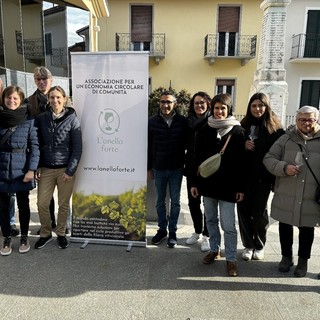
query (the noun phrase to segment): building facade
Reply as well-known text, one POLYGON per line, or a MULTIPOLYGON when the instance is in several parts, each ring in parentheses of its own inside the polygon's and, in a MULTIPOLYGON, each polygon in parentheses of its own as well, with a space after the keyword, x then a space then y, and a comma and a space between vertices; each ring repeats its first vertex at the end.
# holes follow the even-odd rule
POLYGON ((288 7, 285 49, 285 63, 286 75, 288 86, 288 97, 287 116, 291 115, 294 116, 298 108, 305 105, 310 105, 319 109, 320 105, 320 0, 292 0, 288 7))
POLYGON ((262 12, 260 8, 260 1, 252 0, 241 1, 235 0, 214 1, 210 0, 200 0, 196 1, 186 0, 108 0, 109 18, 98 18, 99 32, 98 45, 99 51, 150 51, 149 68, 149 83, 150 91, 160 87, 171 87, 178 91, 184 89, 191 94, 200 91, 206 91, 212 96, 218 93, 227 92, 232 94, 236 114, 243 114, 246 110, 250 88, 257 63, 257 53, 261 28, 262 12))

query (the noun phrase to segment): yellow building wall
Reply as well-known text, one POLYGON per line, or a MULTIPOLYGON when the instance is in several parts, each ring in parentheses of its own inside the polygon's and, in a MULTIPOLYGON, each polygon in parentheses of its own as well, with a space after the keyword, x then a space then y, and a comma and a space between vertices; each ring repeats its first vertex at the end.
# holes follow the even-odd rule
MULTIPOLYGON (((43 29, 41 16, 42 14, 42 4, 36 4, 30 5, 22 6, 22 17, 23 25, 24 39, 43 39, 43 29)), ((36 63, 32 63, 27 58, 25 61, 25 72, 32 72, 37 65, 36 63)))
POLYGON ((13 0, 11 1, 2 1, 2 11, 3 27, 4 47, 6 60, 5 61, 5 67, 11 69, 24 70, 23 56, 17 53, 16 31, 21 31, 21 25, 19 5, 19 0, 13 0))
POLYGON ((16 31, 21 31, 22 26, 23 38, 28 39, 42 38, 41 12, 42 8, 41 4, 30 5, 22 6, 21 11, 21 17, 20 14, 20 5, 19 0, 13 0, 11 1, 2 1, 3 18, 4 38, 4 47, 6 60, 5 67, 14 70, 26 71, 33 72, 33 70, 36 65, 32 63, 27 59, 23 60, 23 55, 17 52, 16 31))
POLYGON ((204 58, 204 39, 207 34, 217 34, 217 27, 218 5, 240 6, 240 35, 258 35, 256 53, 257 56, 261 30, 263 13, 260 7, 261 1, 255 0, 240 1, 234 0, 215 1, 209 0, 199 0, 195 1, 187 0, 160 0, 156 1, 142 0, 108 0, 110 14, 109 18, 100 18, 98 22, 100 27, 99 38, 99 51, 115 51, 115 33, 130 33, 130 4, 139 5, 137 4, 153 5, 153 33, 165 33, 165 58, 157 65, 154 60, 150 57, 149 72, 152 90, 161 86, 169 87, 170 83, 173 88, 178 91, 185 88, 191 95, 200 90, 208 92, 212 97, 215 93, 215 87, 216 79, 232 79, 236 80, 235 93, 235 114, 245 114, 249 95, 249 90, 252 83, 257 63, 257 57, 251 60, 245 65, 241 67, 241 60, 232 58, 226 60, 216 59, 214 64, 210 65, 204 58))

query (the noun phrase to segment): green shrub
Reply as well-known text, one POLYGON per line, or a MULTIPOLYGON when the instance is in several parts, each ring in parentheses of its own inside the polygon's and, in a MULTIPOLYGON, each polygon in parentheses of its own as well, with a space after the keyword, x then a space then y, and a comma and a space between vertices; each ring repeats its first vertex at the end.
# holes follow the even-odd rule
POLYGON ((189 104, 191 98, 191 94, 187 92, 187 91, 183 89, 179 92, 172 88, 159 87, 150 93, 149 96, 148 115, 151 116, 156 114, 158 110, 159 106, 159 100, 162 92, 165 91, 170 91, 176 96, 177 100, 177 109, 179 113, 185 116, 187 116, 188 112, 189 104))

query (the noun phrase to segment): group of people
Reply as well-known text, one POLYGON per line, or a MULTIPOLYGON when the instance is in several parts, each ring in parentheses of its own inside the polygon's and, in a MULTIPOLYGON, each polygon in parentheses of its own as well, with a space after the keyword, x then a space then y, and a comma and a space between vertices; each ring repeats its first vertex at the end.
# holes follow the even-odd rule
MULTIPOLYGON (((156 206, 159 229, 151 241, 156 246, 167 238, 167 247, 174 248, 177 244, 177 225, 180 212, 180 199, 182 179, 186 175, 189 207, 194 226, 194 232, 186 241, 187 246, 200 242, 201 251, 207 252, 202 261, 206 264, 211 264, 221 257, 221 238, 220 225, 223 232, 227 275, 238 276, 236 210, 238 217, 240 235, 244 248, 242 254, 242 260, 263 260, 269 222, 267 207, 270 191, 274 192, 271 208, 271 216, 279 222, 279 234, 282 258, 278 266, 279 272, 288 272, 294 263, 292 246, 294 226, 299 228, 298 262, 294 272, 295 277, 306 276, 314 235, 314 227, 320 224, 320 206, 317 192, 320 180, 320 139, 319 112, 315 107, 305 106, 297 110, 296 123, 285 131, 271 107, 266 94, 259 92, 250 97, 245 116, 240 123, 233 115, 232 98, 228 93, 218 94, 212 98, 205 92, 196 92, 190 101, 188 117, 178 114, 176 96, 170 91, 165 91, 160 96, 158 113, 148 119, 148 179, 154 179, 156 190, 156 206), (199 166, 208 158, 221 152, 221 164, 216 172, 205 178, 199 174, 199 166), (170 197, 170 211, 166 207, 167 189, 170 197)), ((24 254, 30 250, 28 236, 30 216, 29 191, 33 189, 37 180, 37 200, 39 216, 41 226, 35 248, 40 249, 52 240, 52 232, 55 227, 59 249, 69 247, 65 234, 75 174, 82 154, 82 141, 80 123, 63 88, 52 85, 52 73, 43 66, 34 69, 34 79, 38 90, 26 100, 22 88, 12 85, 2 91, 0 111, 0 224, 4 239, 0 255, 10 255, 12 251, 12 238, 15 198, 18 204, 21 233, 19 252, 24 254), (58 216, 55 222, 53 194, 56 186, 58 193, 58 216)))
POLYGON ((246 114, 241 123, 233 116, 232 97, 227 93, 218 94, 212 98, 205 92, 196 92, 190 101, 189 112, 187 118, 178 113, 176 96, 171 92, 166 90, 160 96, 158 113, 148 119, 148 179, 154 179, 156 190, 156 208, 158 216, 158 231, 151 241, 156 246, 166 239, 168 248, 173 248, 178 244, 176 234, 180 208, 180 194, 183 175, 186 175, 189 208, 194 226, 194 232, 186 241, 187 246, 200 242, 201 251, 209 251, 202 260, 204 264, 211 264, 221 257, 221 237, 220 226, 223 231, 227 274, 231 276, 238 276, 236 212, 237 211, 240 235, 244 248, 241 256, 243 260, 264 260, 269 220, 267 205, 271 190, 274 194, 271 206, 271 216, 279 222, 279 233, 282 258, 278 266, 279 272, 288 272, 293 264, 293 226, 299 227, 299 239, 298 262, 293 274, 298 277, 304 277, 307 272, 307 262, 310 257, 315 228, 320 222, 320 207, 315 196, 318 184, 315 177, 320 181, 320 149, 319 112, 315 107, 305 106, 297 110, 296 124, 287 130, 283 129, 280 121, 272 110, 267 95, 261 92, 254 93, 248 103, 246 114), (217 171, 204 179, 199 173, 199 167, 204 160, 221 152, 221 163, 217 171), (166 208, 167 187, 169 191, 170 209, 166 208), (202 202, 204 209, 202 213, 202 202))
POLYGON ((26 99, 23 91, 20 87, 13 85, 7 87, 2 91, 0 111, 0 221, 1 229, 4 239, 0 251, 1 255, 6 256, 12 254, 12 231, 10 227, 12 219, 12 198, 15 193, 19 212, 19 218, 21 233, 19 249, 20 254, 30 251, 30 243, 28 239, 30 217, 29 192, 37 185, 37 198, 39 217, 41 226, 39 238, 35 245, 36 250, 42 248, 52 240, 52 229, 55 228, 59 248, 64 249, 68 247, 68 241, 65 235, 68 216, 70 199, 72 194, 75 173, 81 157, 82 149, 82 141, 80 123, 73 108, 68 103, 69 101, 63 88, 59 86, 52 86, 52 74, 46 67, 36 67, 34 71, 34 79, 37 89, 34 94, 26 99), (56 186, 58 193, 58 209, 57 224, 55 220, 53 205, 53 194, 56 186))

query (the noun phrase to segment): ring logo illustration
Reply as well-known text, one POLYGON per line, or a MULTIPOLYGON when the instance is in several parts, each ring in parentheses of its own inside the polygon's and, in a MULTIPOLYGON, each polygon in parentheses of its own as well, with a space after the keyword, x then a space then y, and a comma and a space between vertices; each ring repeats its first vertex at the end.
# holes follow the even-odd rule
POLYGON ((120 125, 120 118, 118 114, 115 110, 110 108, 106 108, 100 113, 98 121, 99 121, 99 126, 102 132, 108 135, 111 135, 117 132, 118 132, 120 125))

